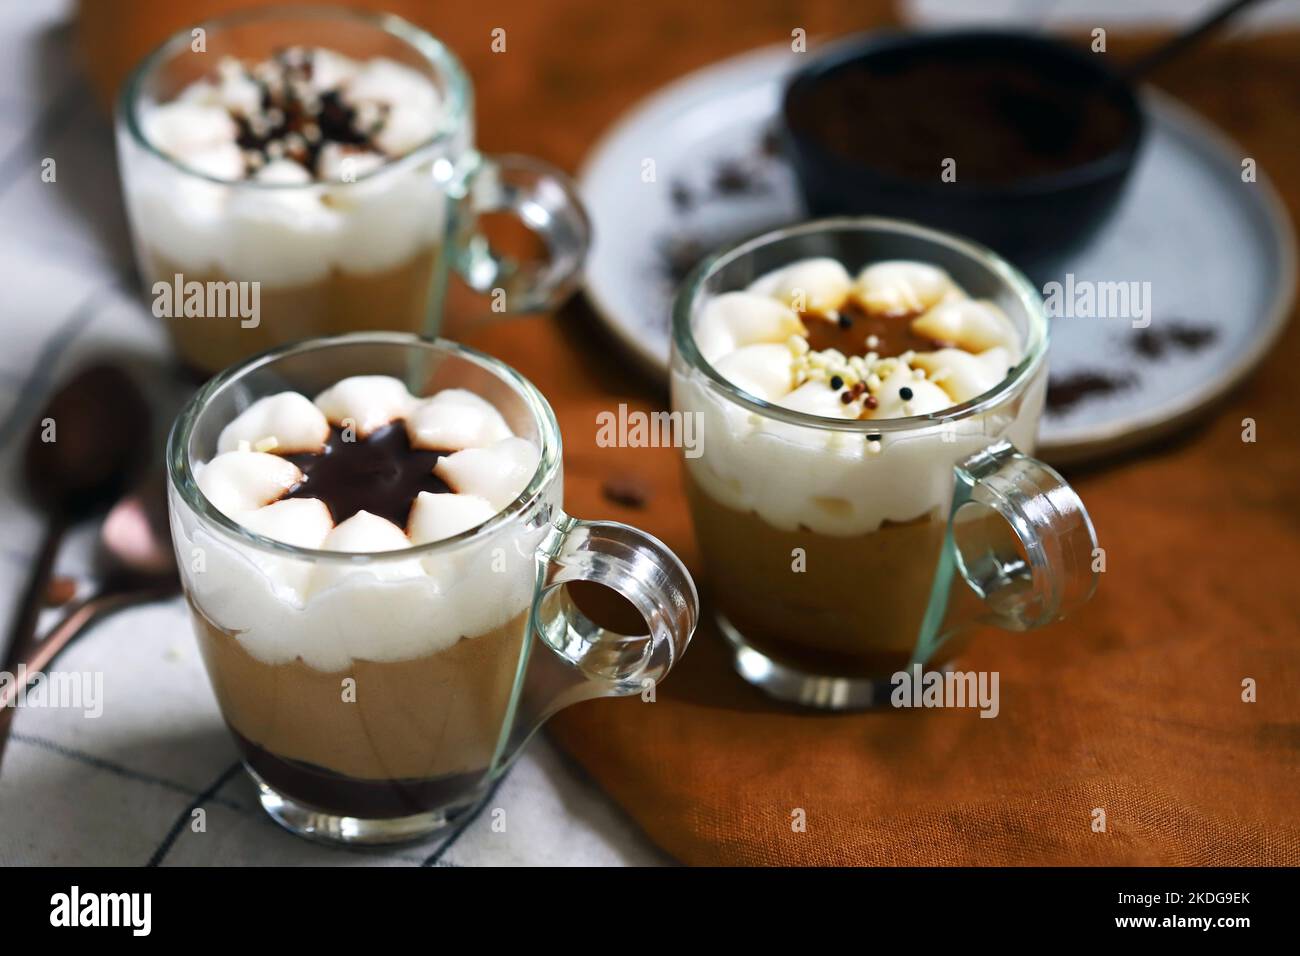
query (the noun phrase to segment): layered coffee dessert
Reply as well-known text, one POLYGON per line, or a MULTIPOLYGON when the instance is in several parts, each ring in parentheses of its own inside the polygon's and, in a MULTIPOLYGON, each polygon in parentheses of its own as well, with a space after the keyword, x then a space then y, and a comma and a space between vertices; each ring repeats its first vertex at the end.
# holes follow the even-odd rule
POLYGON ((471 796, 490 768, 512 701, 534 587, 534 556, 542 531, 504 522, 502 531, 483 526, 518 499, 538 469, 539 447, 513 432, 495 406, 473 392, 452 387, 418 399, 395 377, 362 376, 343 379, 312 399, 291 390, 259 399, 223 427, 212 459, 195 467, 197 485, 211 505, 251 535, 220 535, 177 524, 178 554, 202 557, 186 581, 201 650, 222 712, 251 768, 275 790, 301 803, 335 815, 375 819, 410 816, 471 796))
POLYGON ((833 258, 800 260, 756 279, 747 289, 715 295, 699 309, 693 335, 703 359, 734 388, 773 407, 771 415, 742 406, 701 376, 674 375, 674 408, 703 416, 703 455, 686 459, 688 492, 716 606, 726 627, 774 660, 806 673, 854 677, 886 676, 908 665, 926 612, 947 528, 955 463, 1001 434, 1030 449, 1043 389, 1039 381, 1017 399, 948 422, 941 413, 995 389, 1021 360, 1021 336, 997 303, 972 299, 942 269, 917 261, 879 261, 854 274, 833 258), (837 423, 910 419, 907 429, 836 428, 837 423), (781 409, 816 417, 791 421, 781 409))
POLYGON ((417 153, 450 125, 439 90, 425 73, 387 58, 356 60, 323 48, 288 48, 259 63, 221 57, 211 75, 195 80, 166 102, 144 102, 138 107, 137 126, 152 155, 124 139, 121 149, 133 151, 132 161, 123 163, 124 187, 146 285, 186 364, 210 373, 271 346, 312 337, 366 330, 424 331, 446 218, 446 195, 431 173, 431 161, 417 153))

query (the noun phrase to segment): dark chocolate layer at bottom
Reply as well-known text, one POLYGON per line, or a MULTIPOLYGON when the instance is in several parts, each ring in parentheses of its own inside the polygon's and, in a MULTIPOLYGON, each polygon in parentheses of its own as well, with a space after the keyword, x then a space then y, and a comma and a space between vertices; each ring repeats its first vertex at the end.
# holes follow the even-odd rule
POLYGON ((346 776, 318 766, 281 757, 252 742, 231 729, 248 765, 270 786, 290 799, 331 814, 368 819, 400 818, 465 803, 485 777, 487 770, 420 779, 371 780, 346 776))

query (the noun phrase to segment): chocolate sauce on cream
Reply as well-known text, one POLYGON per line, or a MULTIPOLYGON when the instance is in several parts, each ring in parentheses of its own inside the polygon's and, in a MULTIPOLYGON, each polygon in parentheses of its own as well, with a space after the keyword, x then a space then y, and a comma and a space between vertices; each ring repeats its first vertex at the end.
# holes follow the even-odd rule
POLYGON ((800 317, 808 331, 808 345, 813 352, 833 348, 847 356, 864 356, 870 351, 881 357, 894 357, 909 351, 924 352, 942 348, 943 344, 912 332, 911 323, 920 313, 891 316, 870 313, 849 300, 840 311, 838 321, 821 316, 805 314, 800 317), (876 345, 872 347, 867 345, 868 336, 876 336, 876 345))
POLYGON ((366 437, 347 441, 341 429, 333 426, 323 452, 284 455, 306 475, 285 497, 292 498, 318 498, 326 504, 336 526, 362 510, 389 520, 400 528, 406 527, 411 506, 420 492, 447 493, 453 489, 432 473, 433 466, 447 452, 423 450, 411 447, 404 427, 400 422, 385 426, 366 437))
POLYGON ((255 68, 252 64, 238 64, 244 78, 255 83, 260 91, 260 109, 252 116, 232 111, 231 116, 238 129, 236 143, 246 154, 246 163, 252 155, 256 156, 250 174, 263 164, 283 156, 311 170, 315 169, 320 152, 326 144, 333 143, 381 153, 374 136, 387 118, 384 109, 367 119, 355 108, 347 103, 336 88, 315 93, 310 87, 316 53, 311 49, 289 48, 276 51, 272 58, 255 68))

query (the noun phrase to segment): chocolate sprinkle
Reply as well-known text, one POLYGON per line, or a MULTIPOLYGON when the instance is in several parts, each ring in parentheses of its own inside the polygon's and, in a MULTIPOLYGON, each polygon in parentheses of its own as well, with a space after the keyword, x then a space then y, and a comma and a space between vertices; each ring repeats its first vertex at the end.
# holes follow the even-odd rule
POLYGON ((1180 322, 1163 322, 1159 328, 1150 327, 1140 330, 1131 342, 1132 350, 1144 358, 1152 360, 1160 360, 1169 352, 1175 350, 1195 352, 1211 344, 1217 339, 1218 333, 1215 328, 1208 326, 1201 326, 1180 322))
POLYGON ((675 211, 679 213, 688 212, 694 204, 694 197, 689 187, 681 181, 674 181, 670 186, 670 199, 675 211))
POLYGON ((761 178, 740 161, 730 160, 719 163, 715 170, 711 186, 718 195, 727 196, 754 194, 766 191, 766 185, 761 178))
POLYGON ((650 496, 649 489, 645 482, 638 476, 624 473, 614 475, 607 479, 602 486, 602 493, 609 500, 616 504, 635 509, 640 509, 645 506, 650 496))
POLYGON ((271 159, 288 158, 314 172, 320 151, 328 144, 333 143, 380 152, 373 138, 383 126, 387 114, 382 109, 369 126, 363 126, 358 112, 343 100, 338 90, 329 90, 313 96, 306 85, 313 73, 313 51, 299 48, 277 50, 271 60, 252 71, 245 65, 241 66, 246 77, 258 84, 261 91, 260 111, 251 116, 230 112, 238 130, 236 144, 245 152, 247 171, 250 175, 271 159))
POLYGON ((1131 387, 1135 382, 1135 377, 1131 375, 1116 375, 1100 371, 1084 371, 1057 378, 1049 379, 1046 401, 1049 411, 1055 414, 1060 414, 1069 410, 1082 401, 1095 396, 1109 394, 1131 387))
POLYGON ((691 237, 672 237, 659 243, 659 255, 661 262, 661 271, 674 284, 680 284, 704 257, 709 249, 691 237))

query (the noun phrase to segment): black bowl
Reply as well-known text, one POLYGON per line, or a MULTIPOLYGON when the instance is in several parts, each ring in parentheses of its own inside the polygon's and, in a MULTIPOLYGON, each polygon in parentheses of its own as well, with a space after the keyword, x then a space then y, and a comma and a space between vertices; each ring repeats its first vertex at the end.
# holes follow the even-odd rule
POLYGON ((869 214, 911 219, 981 241, 1033 272, 1047 267, 1086 242, 1113 212, 1134 166, 1144 133, 1145 120, 1132 88, 1103 64, 1104 57, 1042 36, 1012 32, 965 30, 944 32, 877 34, 847 40, 791 77, 782 103, 783 139, 811 215, 869 214), (955 160, 956 181, 943 181, 946 159, 955 160))

